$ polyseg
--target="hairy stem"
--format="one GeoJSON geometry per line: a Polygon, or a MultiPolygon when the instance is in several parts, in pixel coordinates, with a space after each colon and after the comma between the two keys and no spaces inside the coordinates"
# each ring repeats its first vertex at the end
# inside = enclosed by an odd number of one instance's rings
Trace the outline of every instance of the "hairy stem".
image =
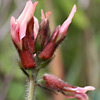
{"type": "Polygon", "coordinates": [[[28,99],[26,100],[34,100],[35,96],[34,94],[35,90],[35,82],[34,78],[30,78],[29,83],[29,88],[28,99]]]}

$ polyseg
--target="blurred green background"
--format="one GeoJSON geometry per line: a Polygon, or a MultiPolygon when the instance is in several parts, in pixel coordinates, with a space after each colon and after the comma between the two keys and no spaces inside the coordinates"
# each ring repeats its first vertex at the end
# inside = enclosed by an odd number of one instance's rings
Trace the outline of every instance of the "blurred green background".
{"type": "MultiPolygon", "coordinates": [[[[65,21],[69,14],[74,4],[78,5],[77,6],[77,12],[74,17],[72,23],[69,28],[68,30],[68,34],[66,38],[62,44],[60,45],[62,58],[63,60],[65,81],[73,85],[78,86],[92,85],[97,88],[96,89],[95,91],[87,93],[89,94],[90,100],[100,100],[100,0],[36,0],[39,1],[39,2],[36,8],[35,15],[38,19],[40,23],[41,17],[40,10],[43,9],[45,13],[46,11],[51,10],[52,12],[51,24],[55,23],[54,27],[52,28],[54,28],[60,24],[60,25],[65,21]]],[[[19,58],[16,50],[11,40],[10,35],[10,18],[13,14],[17,19],[24,7],[27,0],[0,0],[0,100],[25,100],[26,95],[26,91],[27,83],[26,85],[27,80],[19,68],[17,62],[19,58]]],[[[42,89],[38,88],[36,94],[36,100],[52,100],[51,95],[42,89]]],[[[49,72],[49,68],[42,70],[39,75],[41,77],[42,73],[49,72]]],[[[72,100],[77,100],[75,99],[69,99],[72,100]]]]}

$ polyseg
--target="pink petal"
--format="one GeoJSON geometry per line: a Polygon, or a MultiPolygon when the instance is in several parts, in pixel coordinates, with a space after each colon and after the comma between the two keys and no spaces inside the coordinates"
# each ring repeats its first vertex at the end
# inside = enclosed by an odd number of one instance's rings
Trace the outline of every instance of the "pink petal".
{"type": "Polygon", "coordinates": [[[11,20],[11,36],[12,40],[14,40],[16,35],[15,29],[16,31],[16,24],[15,19],[12,15],[11,20]]]}
{"type": "Polygon", "coordinates": [[[79,100],[89,100],[88,96],[86,94],[82,93],[78,93],[76,94],[75,94],[74,98],[77,98],[79,100]]]}
{"type": "Polygon", "coordinates": [[[20,30],[20,41],[26,34],[26,30],[27,24],[29,21],[34,15],[35,9],[38,2],[35,2],[33,5],[31,1],[28,2],[31,2],[29,6],[29,7],[25,13],[25,15],[21,23],[20,30]]]}
{"type": "Polygon", "coordinates": [[[37,35],[39,30],[39,25],[38,20],[35,16],[34,18],[34,39],[36,40],[37,35]]]}
{"type": "MultiPolygon", "coordinates": [[[[12,32],[13,31],[16,25],[14,24],[16,24],[15,19],[12,15],[11,19],[11,23],[10,21],[11,25],[11,30],[12,32]]],[[[15,33],[13,34],[11,31],[11,35],[11,36],[15,35],[15,33]]]]}
{"type": "Polygon", "coordinates": [[[17,23],[16,22],[14,17],[12,15],[11,20],[11,37],[13,41],[17,46],[18,48],[22,49],[22,42],[20,41],[19,34],[19,24],[17,23]]]}
{"type": "Polygon", "coordinates": [[[32,4],[32,1],[28,1],[26,4],[26,5],[23,11],[19,17],[18,20],[20,23],[22,21],[26,13],[28,8],[29,8],[30,4],[32,4]]]}
{"type": "Polygon", "coordinates": [[[64,91],[67,91],[65,93],[67,94],[69,91],[70,96],[72,93],[72,96],[69,97],[67,96],[69,98],[77,98],[79,100],[88,100],[88,97],[85,93],[90,90],[95,90],[95,88],[91,86],[87,86],[83,88],[81,87],[71,88],[73,87],[64,87],[64,91]]]}
{"type": "Polygon", "coordinates": [[[42,8],[41,10],[41,18],[45,20],[45,16],[42,8]]]}
{"type": "Polygon", "coordinates": [[[27,10],[26,14],[25,15],[24,20],[27,20],[27,23],[34,15],[35,9],[38,3],[39,2],[35,2],[33,5],[32,2],[27,10]]]}
{"type": "Polygon", "coordinates": [[[51,37],[50,41],[55,41],[55,43],[58,37],[58,33],[60,28],[60,24],[54,31],[51,37]]]}
{"type": "Polygon", "coordinates": [[[96,89],[92,86],[85,86],[84,88],[80,87],[78,87],[76,88],[76,92],[85,93],[88,91],[92,90],[92,91],[96,89]]]}
{"type": "Polygon", "coordinates": [[[68,98],[76,98],[78,100],[88,100],[89,99],[87,95],[85,93],[81,93],[69,92],[64,92],[65,96],[68,98]]]}
{"type": "Polygon", "coordinates": [[[81,93],[86,93],[88,91],[92,90],[92,91],[96,89],[92,86],[86,86],[84,87],[78,87],[74,88],[70,87],[64,87],[64,88],[65,91],[69,91],[81,93]]]}
{"type": "Polygon", "coordinates": [[[51,13],[51,11],[48,11],[46,14],[46,19],[49,19],[49,17],[51,13]]]}
{"type": "Polygon", "coordinates": [[[49,17],[51,13],[51,11],[46,12],[46,19],[43,11],[43,9],[41,9],[41,17],[43,20],[48,19],[49,19],[49,17]]]}
{"type": "Polygon", "coordinates": [[[60,33],[63,34],[61,33],[66,34],[68,28],[71,22],[74,15],[76,11],[76,5],[74,5],[70,14],[66,21],[64,22],[59,31],[59,33],[60,33]]]}
{"type": "Polygon", "coordinates": [[[20,35],[19,33],[20,37],[20,39],[21,41],[24,36],[25,38],[27,26],[27,21],[26,23],[25,21],[21,23],[20,28],[20,33],[19,31],[20,35]]]}

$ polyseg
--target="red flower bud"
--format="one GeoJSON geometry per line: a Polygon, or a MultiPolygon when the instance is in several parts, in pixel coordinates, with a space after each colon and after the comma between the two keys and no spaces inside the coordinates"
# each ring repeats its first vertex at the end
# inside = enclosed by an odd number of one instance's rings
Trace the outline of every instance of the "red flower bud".
{"type": "Polygon", "coordinates": [[[88,97],[85,93],[90,90],[95,90],[95,88],[91,86],[81,87],[76,87],[68,84],[64,82],[60,79],[52,75],[46,74],[43,76],[43,78],[45,82],[45,87],[47,87],[49,89],[63,93],[67,98],[75,98],[79,100],[88,100],[88,97]]]}
{"type": "Polygon", "coordinates": [[[29,50],[25,50],[23,51],[19,51],[19,54],[21,59],[22,65],[25,67],[23,68],[29,69],[30,68],[34,68],[36,65],[32,55],[29,50]]]}
{"type": "MultiPolygon", "coordinates": [[[[76,11],[76,5],[74,5],[72,10],[68,18],[62,25],[63,26],[58,26],[55,30],[50,38],[51,39],[49,40],[50,39],[48,38],[47,38],[49,41],[48,42],[46,40],[46,44],[44,48],[41,53],[40,52],[39,58],[45,59],[45,60],[50,58],[50,56],[51,58],[56,48],[64,39],[66,35],[67,31],[67,30],[69,26],[76,11]]],[[[43,34],[46,32],[46,35],[48,30],[49,29],[44,28],[46,29],[44,32],[42,27],[41,29],[42,31],[39,32],[43,34]]],[[[45,19],[43,11],[42,10],[42,14],[40,15],[42,15],[42,19],[45,19]]],[[[48,19],[49,14],[45,15],[47,16],[48,19]]],[[[43,37],[44,42],[46,39],[44,39],[43,37]]],[[[48,27],[48,25],[45,26],[48,27]]],[[[45,34],[44,36],[46,36],[45,34]]]]}
{"type": "Polygon", "coordinates": [[[40,54],[39,57],[40,58],[44,59],[45,60],[50,59],[48,58],[52,57],[53,54],[55,49],[55,43],[53,42],[49,42],[47,45],[40,54]]]}
{"type": "Polygon", "coordinates": [[[44,48],[42,52],[40,53],[39,58],[41,58],[45,60],[46,60],[52,57],[53,54],[57,46],[55,43],[58,35],[58,33],[59,25],[55,30],[51,37],[51,38],[48,43],[44,48]]]}
{"type": "Polygon", "coordinates": [[[35,21],[35,25],[37,24],[35,17],[34,19],[33,17],[36,6],[38,2],[35,2],[33,5],[32,2],[33,1],[29,0],[26,4],[26,5],[22,13],[16,21],[14,17],[11,18],[11,35],[12,41],[13,41],[15,45],[18,50],[20,58],[24,68],[34,68],[35,66],[35,62],[33,57],[33,53],[35,52],[34,42],[35,43],[33,38],[35,33],[37,34],[35,30],[36,28],[36,25],[35,27],[35,29],[34,26],[33,26],[35,21]],[[33,28],[34,28],[34,34],[33,32],[33,28]]]}
{"type": "Polygon", "coordinates": [[[52,89],[59,91],[59,90],[63,90],[65,86],[66,87],[73,87],[74,89],[74,86],[67,84],[60,79],[52,75],[46,74],[44,74],[43,79],[45,80],[46,84],[46,86],[52,89]]]}
{"type": "Polygon", "coordinates": [[[49,22],[48,18],[49,20],[49,15],[52,13],[50,11],[46,13],[46,19],[43,11],[42,9],[41,11],[41,16],[42,20],[40,24],[40,27],[39,34],[41,37],[41,42],[42,48],[46,45],[49,39],[50,35],[49,22]]]}

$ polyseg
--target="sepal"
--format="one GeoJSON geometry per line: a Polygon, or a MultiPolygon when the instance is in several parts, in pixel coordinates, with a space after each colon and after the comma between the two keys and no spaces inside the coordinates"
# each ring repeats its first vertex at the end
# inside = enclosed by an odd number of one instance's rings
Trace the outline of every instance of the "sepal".
{"type": "Polygon", "coordinates": [[[45,86],[45,81],[43,79],[39,79],[36,84],[38,85],[36,86],[40,86],[39,87],[44,89],[48,91],[57,95],[57,92],[56,91],[45,86]]]}
{"type": "Polygon", "coordinates": [[[28,77],[29,77],[29,74],[28,73],[23,66],[19,60],[18,63],[18,64],[23,73],[28,77]]]}
{"type": "Polygon", "coordinates": [[[45,60],[42,60],[38,67],[38,69],[44,68],[51,62],[54,57],[54,56],[50,58],[49,59],[44,61],[45,60]]]}

